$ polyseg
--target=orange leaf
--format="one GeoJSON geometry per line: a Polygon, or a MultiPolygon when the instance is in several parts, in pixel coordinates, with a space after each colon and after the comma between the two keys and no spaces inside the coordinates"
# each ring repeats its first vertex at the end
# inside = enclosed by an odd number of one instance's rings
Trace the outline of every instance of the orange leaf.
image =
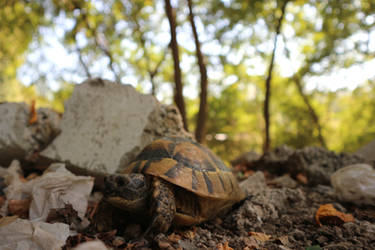
{"type": "Polygon", "coordinates": [[[271,237],[272,236],[259,232],[249,232],[248,234],[252,237],[259,241],[264,242],[268,241],[271,237]]]}
{"type": "Polygon", "coordinates": [[[37,121],[37,114],[35,108],[35,102],[36,104],[35,100],[32,100],[32,103],[30,109],[29,119],[29,123],[30,125],[36,123],[37,121]]]}
{"type": "Polygon", "coordinates": [[[229,247],[229,246],[228,242],[225,242],[224,245],[221,243],[218,244],[216,248],[218,249],[216,250],[233,250],[233,248],[229,247]]]}
{"type": "Polygon", "coordinates": [[[354,221],[354,217],[350,214],[346,214],[336,210],[333,206],[332,204],[325,204],[320,206],[316,213],[315,218],[316,221],[319,226],[322,226],[322,224],[329,225],[341,225],[344,223],[348,222],[352,222],[354,221]]]}
{"type": "Polygon", "coordinates": [[[169,240],[174,243],[178,243],[181,238],[181,236],[177,234],[173,233],[168,236],[168,240],[169,240]]]}
{"type": "Polygon", "coordinates": [[[303,184],[307,184],[308,182],[308,180],[305,174],[300,173],[298,174],[297,174],[296,178],[299,182],[303,184]]]}
{"type": "Polygon", "coordinates": [[[5,197],[4,196],[0,196],[0,207],[2,207],[5,202],[5,197]]]}
{"type": "Polygon", "coordinates": [[[10,214],[13,215],[17,215],[22,218],[28,218],[29,209],[30,207],[31,199],[26,199],[22,200],[9,200],[8,205],[8,209],[10,214]]]}

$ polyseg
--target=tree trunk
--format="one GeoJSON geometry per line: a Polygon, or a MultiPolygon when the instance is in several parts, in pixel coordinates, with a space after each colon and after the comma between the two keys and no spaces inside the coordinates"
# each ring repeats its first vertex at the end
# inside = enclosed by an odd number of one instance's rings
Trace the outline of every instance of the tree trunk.
{"type": "Polygon", "coordinates": [[[271,143],[270,132],[270,112],[269,112],[271,93],[271,85],[272,75],[274,64],[275,54],[277,46],[277,39],[279,35],[281,30],[282,22],[284,18],[286,7],[289,0],[285,0],[281,8],[281,14],[278,20],[276,27],[274,42],[273,50],[267,76],[265,83],[265,92],[264,109],[265,131],[265,139],[263,147],[263,152],[265,152],[269,151],[271,143]]]}
{"type": "MultiPolygon", "coordinates": [[[[303,85],[301,82],[301,75],[297,73],[294,73],[292,77],[295,84],[299,93],[308,109],[309,112],[318,131],[318,139],[322,147],[327,148],[325,140],[322,134],[322,128],[320,124],[319,118],[313,107],[310,102],[308,96],[304,93],[303,89],[303,85]]],[[[286,38],[284,37],[283,36],[284,41],[285,47],[284,46],[286,56],[290,61],[290,52],[287,46],[286,38]]]]}
{"type": "Polygon", "coordinates": [[[201,88],[200,95],[200,102],[198,114],[196,127],[195,134],[196,140],[202,144],[205,140],[205,135],[206,133],[205,126],[207,118],[207,90],[208,82],[207,71],[206,66],[204,61],[204,57],[201,51],[201,46],[198,35],[196,27],[194,20],[194,16],[192,8],[192,0],[187,0],[189,9],[189,18],[191,25],[195,43],[196,50],[196,54],[198,62],[200,73],[200,84],[201,88]]]}
{"type": "Polygon", "coordinates": [[[308,98],[304,93],[300,78],[295,73],[293,76],[293,79],[295,83],[299,93],[303,99],[303,100],[305,104],[306,105],[315,125],[318,130],[318,139],[322,147],[327,148],[325,140],[322,134],[322,129],[320,124],[319,119],[308,98]]]}
{"type": "Polygon", "coordinates": [[[176,33],[176,21],[171,4],[170,0],[165,0],[166,14],[169,22],[171,35],[170,47],[171,47],[174,64],[174,76],[175,86],[174,97],[174,101],[180,112],[183,120],[184,128],[188,131],[187,121],[186,114],[185,105],[183,95],[183,89],[181,71],[179,63],[179,52],[176,33]]]}

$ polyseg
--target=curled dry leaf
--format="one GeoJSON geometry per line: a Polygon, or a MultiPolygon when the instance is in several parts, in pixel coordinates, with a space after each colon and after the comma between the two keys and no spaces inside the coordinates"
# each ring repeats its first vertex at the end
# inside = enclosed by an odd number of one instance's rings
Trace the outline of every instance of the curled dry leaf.
{"type": "Polygon", "coordinates": [[[297,174],[296,178],[299,182],[303,184],[307,184],[308,182],[308,180],[305,174],[300,173],[298,174],[297,174]]]}
{"type": "Polygon", "coordinates": [[[290,243],[288,235],[283,235],[285,236],[281,236],[276,239],[276,242],[278,242],[285,246],[291,245],[290,244],[290,243]]]}
{"type": "Polygon", "coordinates": [[[17,215],[21,218],[28,218],[31,199],[25,199],[21,200],[9,200],[8,205],[8,210],[11,216],[12,215],[17,215]]]}
{"type": "Polygon", "coordinates": [[[216,248],[218,250],[232,250],[234,249],[230,247],[228,242],[223,243],[225,244],[219,243],[216,248]]]}
{"type": "Polygon", "coordinates": [[[35,104],[36,104],[35,100],[32,100],[32,102],[30,108],[29,120],[29,124],[31,125],[37,122],[37,114],[35,108],[35,104]]]}
{"type": "Polygon", "coordinates": [[[186,239],[192,239],[196,236],[196,232],[197,228],[196,227],[192,227],[192,229],[187,230],[179,232],[180,235],[186,239]]]}
{"type": "Polygon", "coordinates": [[[147,242],[143,239],[144,240],[134,241],[127,243],[124,249],[125,250],[143,249],[147,249],[147,246],[148,242],[147,242]]]}
{"type": "Polygon", "coordinates": [[[30,173],[26,178],[27,181],[34,179],[40,176],[40,175],[34,172],[32,173],[30,173]]]}
{"type": "Polygon", "coordinates": [[[4,196],[0,196],[0,207],[2,207],[4,205],[5,201],[5,197],[4,196]]]}
{"type": "Polygon", "coordinates": [[[259,232],[249,232],[248,234],[252,237],[259,241],[264,242],[268,241],[271,237],[272,236],[259,232]]]}
{"type": "Polygon", "coordinates": [[[178,241],[181,240],[181,235],[173,233],[169,235],[168,238],[171,242],[176,243],[180,242],[178,241]]]}
{"type": "Polygon", "coordinates": [[[354,217],[350,214],[346,214],[336,210],[333,206],[332,204],[323,204],[325,205],[321,205],[316,213],[315,217],[316,223],[320,226],[322,226],[322,224],[329,225],[341,225],[344,223],[348,222],[352,222],[354,221],[354,217]]]}

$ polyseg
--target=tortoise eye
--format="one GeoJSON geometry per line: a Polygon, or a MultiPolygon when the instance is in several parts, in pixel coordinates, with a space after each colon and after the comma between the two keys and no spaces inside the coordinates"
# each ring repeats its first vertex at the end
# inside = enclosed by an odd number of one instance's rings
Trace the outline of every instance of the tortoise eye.
{"type": "Polygon", "coordinates": [[[126,183],[124,179],[125,178],[119,177],[116,179],[116,182],[117,186],[124,186],[126,183]]]}

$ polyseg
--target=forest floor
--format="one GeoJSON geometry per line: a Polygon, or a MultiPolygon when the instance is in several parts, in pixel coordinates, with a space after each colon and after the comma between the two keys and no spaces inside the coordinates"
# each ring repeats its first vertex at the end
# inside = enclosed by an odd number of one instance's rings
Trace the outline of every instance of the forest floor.
{"type": "MultiPolygon", "coordinates": [[[[188,228],[171,228],[167,233],[155,235],[151,237],[141,237],[145,226],[128,222],[121,214],[123,212],[104,208],[108,217],[98,217],[100,209],[98,205],[101,195],[100,189],[93,192],[86,215],[86,227],[69,204],[63,209],[51,210],[47,222],[63,222],[79,233],[68,238],[63,249],[72,249],[81,243],[98,239],[104,242],[108,248],[119,249],[216,249],[222,250],[237,249],[304,249],[308,250],[329,249],[341,250],[352,249],[374,249],[375,243],[375,207],[367,206],[360,206],[339,201],[335,194],[334,189],[328,184],[318,184],[325,181],[323,177],[318,180],[313,180],[315,174],[297,173],[292,171],[287,166],[291,165],[290,156],[295,155],[295,151],[287,150],[280,150],[262,158],[253,155],[252,159],[243,159],[235,164],[236,174],[249,194],[247,198],[234,206],[230,211],[210,221],[188,228]],[[115,220],[118,226],[105,230],[98,230],[98,218],[104,221],[115,220]],[[318,212],[318,208],[326,208],[326,210],[318,212]]],[[[304,156],[305,162],[312,162],[325,167],[328,172],[353,163],[361,162],[360,158],[344,154],[337,154],[317,148],[313,150],[297,151],[304,156]]]]}
{"type": "MultiPolygon", "coordinates": [[[[230,212],[215,219],[190,228],[180,229],[171,229],[165,234],[159,234],[151,238],[138,238],[142,230],[139,225],[131,225],[122,232],[122,237],[116,236],[118,230],[99,233],[92,232],[69,238],[65,247],[68,249],[80,242],[95,238],[99,238],[111,247],[119,249],[262,249],[304,249],[308,250],[327,249],[374,249],[375,243],[375,207],[367,206],[358,206],[353,204],[340,202],[336,197],[333,188],[329,185],[308,185],[317,181],[308,180],[304,175],[295,175],[282,171],[276,171],[280,174],[271,173],[265,170],[270,163],[280,169],[286,162],[285,154],[291,155],[290,150],[279,150],[276,154],[260,159],[245,160],[236,165],[237,175],[245,179],[244,176],[251,175],[246,181],[252,191],[250,195],[243,201],[235,205],[230,212]],[[317,215],[318,209],[325,204],[333,204],[329,209],[317,215]],[[252,163],[261,163],[262,167],[257,166],[252,163]],[[251,170],[252,167],[258,171],[251,170]]],[[[326,167],[330,168],[332,164],[341,164],[336,169],[360,160],[349,155],[343,154],[338,155],[322,149],[303,150],[305,161],[314,157],[315,164],[319,162],[326,167]]]]}

